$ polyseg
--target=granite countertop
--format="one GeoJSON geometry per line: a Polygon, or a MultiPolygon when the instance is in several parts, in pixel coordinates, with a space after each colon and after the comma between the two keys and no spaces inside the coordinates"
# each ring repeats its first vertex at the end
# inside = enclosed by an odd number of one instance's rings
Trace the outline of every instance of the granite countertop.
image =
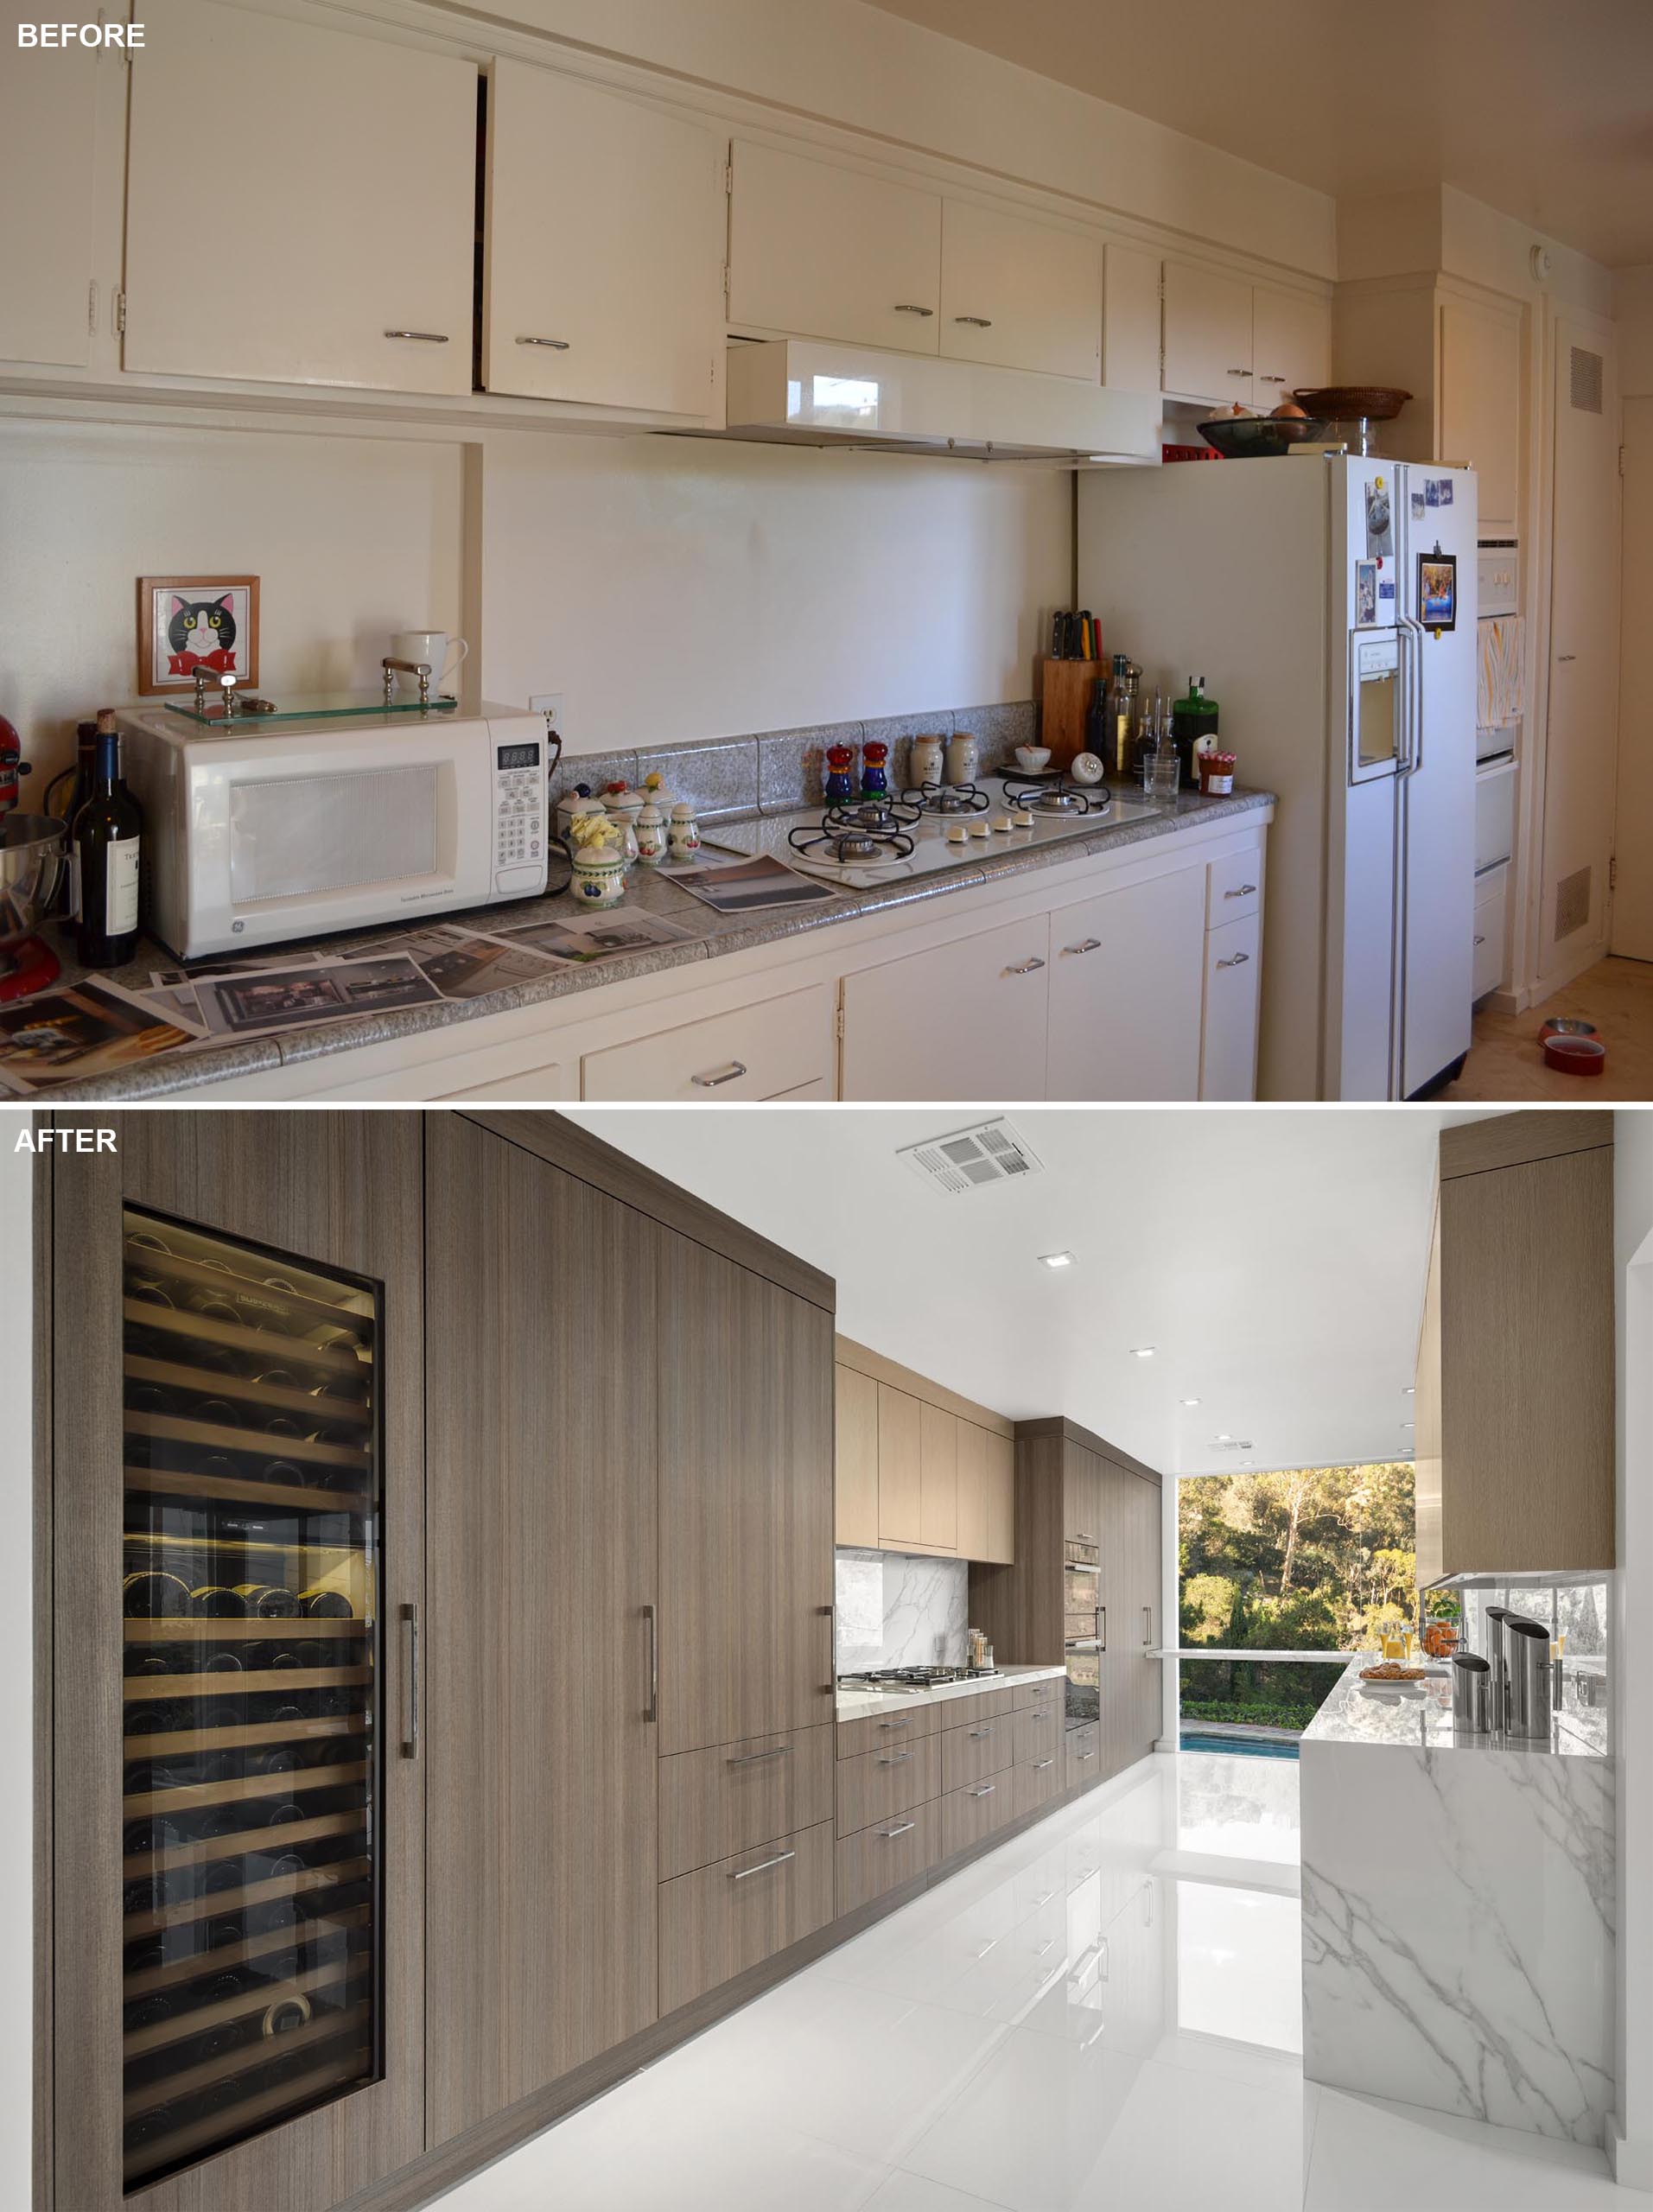
{"type": "MultiPolygon", "coordinates": [[[[1269,791],[1241,790],[1220,798],[1185,792],[1160,813],[1002,854],[985,854],[968,865],[867,890],[850,890],[811,907],[745,916],[721,916],[666,877],[636,868],[616,915],[641,911],[661,917],[688,932],[679,940],[596,963],[567,966],[528,982],[469,1000],[366,1014],[258,1039],[217,1039],[166,1052],[111,1074],[41,1090],[41,1100],[145,1100],[186,1093],[214,1081],[253,1074],[580,994],[659,971],[687,967],[836,923],[920,901],[1260,810],[1276,804],[1269,791]]],[[[551,867],[563,875],[557,889],[539,899],[422,917],[423,925],[460,925],[488,934],[548,920],[589,919],[591,911],[567,892],[568,864],[554,849],[551,867]]],[[[750,852],[779,852],[792,826],[819,821],[820,807],[709,823],[707,840],[750,852]]],[[[404,925],[311,941],[330,957],[393,947],[404,925]]],[[[179,964],[146,938],[131,963],[111,973],[114,982],[148,988],[151,972],[179,964]]],[[[63,986],[81,982],[86,974],[73,959],[64,931],[54,926],[47,931],[63,963],[63,986]]],[[[210,965],[223,970],[232,957],[219,955],[210,965]]],[[[289,949],[302,955],[313,945],[302,942],[289,949]]]]}
{"type": "Polygon", "coordinates": [[[1065,1678],[1065,1667],[1046,1665],[1001,1665],[993,1674],[937,1686],[933,1688],[888,1693],[840,1688],[836,1694],[836,1716],[840,1723],[963,1697],[1019,1687],[1029,1681],[1065,1678]]]}
{"type": "Polygon", "coordinates": [[[1452,1717],[1450,1674],[1446,1669],[1427,1664],[1425,1681],[1408,1690],[1373,1695],[1359,1681],[1360,1669],[1377,1663],[1379,1655],[1375,1650],[1354,1658],[1300,1739],[1302,1747],[1320,1745],[1373,1745],[1429,1751],[1493,1750],[1533,1758],[1551,1754],[1603,1758],[1608,1753],[1605,1710],[1569,1708],[1554,1717],[1548,1749],[1488,1738],[1465,1738],[1454,1732],[1452,1717]]]}

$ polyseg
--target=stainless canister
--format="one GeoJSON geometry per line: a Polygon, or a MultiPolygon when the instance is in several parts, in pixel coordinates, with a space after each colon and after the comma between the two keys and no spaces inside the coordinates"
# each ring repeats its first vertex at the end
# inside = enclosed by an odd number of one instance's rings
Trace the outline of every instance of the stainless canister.
{"type": "Polygon", "coordinates": [[[1552,1685],[1549,1629],[1546,1624],[1511,1613],[1504,1623],[1510,1670],[1505,1729],[1510,1742],[1548,1745],[1551,1737],[1552,1685]]]}
{"type": "Polygon", "coordinates": [[[1509,1668],[1509,1656],[1504,1631],[1505,1623],[1512,1617],[1509,1608],[1494,1605],[1486,1607],[1487,1659],[1491,1669],[1490,1704],[1490,1722],[1493,1732],[1502,1732],[1507,1724],[1509,1668]]]}
{"type": "Polygon", "coordinates": [[[1485,1736],[1491,1734],[1491,1701],[1492,1671],[1487,1661],[1473,1654],[1460,1652],[1453,1654],[1453,1718],[1455,1734],[1485,1736]]]}

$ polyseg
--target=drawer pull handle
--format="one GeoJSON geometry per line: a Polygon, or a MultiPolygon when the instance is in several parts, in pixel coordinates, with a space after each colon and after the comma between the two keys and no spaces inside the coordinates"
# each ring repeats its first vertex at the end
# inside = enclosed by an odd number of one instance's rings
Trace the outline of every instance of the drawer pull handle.
{"type": "Polygon", "coordinates": [[[1485,937],[1482,935],[1476,935],[1473,940],[1474,945],[1478,948],[1486,942],[1485,937]]]}
{"type": "Polygon", "coordinates": [[[1235,377],[1249,377],[1252,373],[1251,370],[1243,367],[1230,367],[1226,372],[1230,375],[1235,377]]]}
{"type": "Polygon", "coordinates": [[[1080,1763],[1086,1763],[1095,1758],[1097,1755],[1096,1751],[1088,1751],[1080,1754],[1080,1763]]]}
{"type": "Polygon", "coordinates": [[[970,315],[965,315],[954,317],[955,323],[985,328],[991,327],[990,319],[970,315]]]}
{"type": "Polygon", "coordinates": [[[1033,1955],[1036,1958],[1041,1958],[1046,1955],[1053,1946],[1056,1939],[1052,1936],[1041,1945],[1036,1948],[1033,1955]]]}
{"type": "Polygon", "coordinates": [[[383,334],[387,339],[442,344],[449,342],[448,335],[410,329],[386,329],[383,334]]]}
{"type": "Polygon", "coordinates": [[[906,1728],[911,1726],[910,1717],[880,1720],[878,1726],[881,1730],[888,1730],[906,1728]]]}
{"type": "Polygon", "coordinates": [[[971,1790],[969,1794],[976,1798],[983,1797],[988,1795],[994,1794],[996,1789],[996,1784],[990,1783],[971,1790]]]}
{"type": "Polygon", "coordinates": [[[928,307],[914,303],[895,303],[894,311],[915,315],[927,319],[933,315],[934,310],[928,307]]]}
{"type": "Polygon", "coordinates": [[[1063,947],[1064,955],[1083,955],[1100,949],[1101,941],[1092,937],[1074,944],[1063,947]]]}
{"type": "MultiPolygon", "coordinates": [[[[1048,1758],[1033,1763],[1034,1770],[1045,1770],[1053,1765],[1055,1760],[1048,1758]]],[[[1054,1893],[1046,1893],[1046,1897],[1035,1901],[1039,1905],[1047,1902],[1050,1895],[1054,1893]]]]}
{"type": "Polygon", "coordinates": [[[1224,898],[1228,899],[1240,898],[1253,895],[1256,893],[1258,887],[1252,883],[1246,883],[1236,888],[1230,888],[1224,893],[1224,898]]]}
{"type": "Polygon", "coordinates": [[[796,1858],[796,1850],[789,1849],[756,1865],[745,1869],[731,1872],[728,1879],[737,1882],[780,1866],[796,1858]]]}
{"type": "Polygon", "coordinates": [[[967,1734],[973,1738],[979,1738],[990,1736],[994,1732],[994,1724],[989,1724],[982,1727],[968,1731],[967,1734]]]}
{"type": "Polygon", "coordinates": [[[910,1760],[912,1755],[910,1750],[893,1754],[875,1755],[875,1763],[885,1764],[899,1764],[910,1760]]]}
{"type": "Polygon", "coordinates": [[[537,336],[518,336],[515,341],[518,346],[538,347],[561,351],[569,350],[569,341],[537,336]]]}
{"type": "Polygon", "coordinates": [[[1220,959],[1217,964],[1219,969],[1248,963],[1250,956],[1243,952],[1240,952],[1227,959],[1220,959]]]}
{"type": "Polygon", "coordinates": [[[890,1828],[878,1832],[882,1840],[893,1840],[914,1829],[917,1825],[916,1821],[909,1821],[900,1823],[890,1828]]]}
{"type": "Polygon", "coordinates": [[[1260,376],[1259,380],[1282,385],[1286,380],[1284,377],[1280,375],[1264,373],[1260,376]]]}
{"type": "Polygon", "coordinates": [[[1006,973],[1011,975],[1024,975],[1042,969],[1046,963],[1042,957],[1033,957],[1023,963],[1012,965],[1006,969],[1006,973]]]}
{"type": "Polygon", "coordinates": [[[766,1761],[791,1754],[792,1745],[783,1745],[755,1753],[732,1757],[726,1760],[726,1764],[732,1766],[738,1766],[766,1761]]]}
{"type": "Polygon", "coordinates": [[[709,1088],[718,1087],[747,1074],[747,1065],[733,1060],[725,1067],[692,1076],[691,1081],[696,1087],[709,1088]]]}

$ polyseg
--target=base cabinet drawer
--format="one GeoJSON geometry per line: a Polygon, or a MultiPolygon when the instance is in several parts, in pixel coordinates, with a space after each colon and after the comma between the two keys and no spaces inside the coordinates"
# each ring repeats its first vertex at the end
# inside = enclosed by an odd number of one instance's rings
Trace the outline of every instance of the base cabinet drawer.
{"type": "Polygon", "coordinates": [[[1478,1000],[1498,987],[1504,976],[1506,925],[1506,898],[1509,868],[1504,865],[1489,870],[1485,875],[1476,878],[1474,892],[1472,997],[1478,1000]]]}
{"type": "Polygon", "coordinates": [[[935,1732],[940,1722],[940,1707],[922,1706],[836,1724],[837,1758],[842,1761],[873,1750],[912,1743],[935,1732]]]}
{"type": "Polygon", "coordinates": [[[1015,1693],[1010,1687],[1001,1687],[993,1690],[947,1699],[936,1706],[938,1729],[949,1732],[968,1726],[976,1726],[982,1719],[1008,1716],[1014,1708],[1015,1693]]]}
{"type": "Polygon", "coordinates": [[[681,1100],[689,1103],[773,1097],[819,1081],[831,1086],[836,1077],[835,1010],[832,988],[823,983],[585,1055],[582,1065],[582,1096],[585,1100],[681,1100]]]}
{"type": "Polygon", "coordinates": [[[1099,1726],[1093,1724],[1067,1732],[1065,1741],[1065,1783],[1067,1787],[1093,1784],[1102,1778],[1099,1750],[1099,1726]]]}
{"type": "Polygon", "coordinates": [[[1059,1707],[1064,1685],[1063,1678],[1052,1677],[1022,1685],[1013,1693],[1013,1709],[1018,1712],[1033,1709],[1057,1711],[1059,1707]]]}
{"type": "Polygon", "coordinates": [[[989,1779],[950,1793],[941,1800],[943,1857],[949,1857],[985,1840],[1014,1817],[1014,1777],[1008,1770],[989,1779]]]}
{"type": "Polygon", "coordinates": [[[1014,1715],[1007,1712],[994,1717],[985,1717],[963,1728],[949,1730],[942,1736],[942,1790],[948,1793],[985,1779],[1008,1768],[1014,1763],[1014,1715]]]}
{"type": "Polygon", "coordinates": [[[1033,1814],[1052,1802],[1065,1788],[1060,1741],[1028,1759],[1019,1759],[1011,1772],[1013,1815],[1019,1820],[1033,1814]]]}
{"type": "Polygon", "coordinates": [[[1033,1708],[1015,1713],[1013,1719],[1012,1744],[1014,1761],[1019,1764],[1062,1752],[1065,1730],[1064,1717],[1053,1709],[1033,1708]]]}
{"type": "Polygon", "coordinates": [[[1203,1101],[1249,1101],[1255,1098],[1261,974],[1261,916],[1255,913],[1207,931],[1199,1095],[1203,1101]]]}
{"type": "Polygon", "coordinates": [[[811,1827],[832,1817],[834,1761],[831,1726],[823,1726],[665,1757],[659,1761],[660,1877],[663,1882],[753,1847],[774,1837],[811,1827]]]}
{"type": "Polygon", "coordinates": [[[894,1745],[836,1763],[836,1834],[842,1839],[941,1795],[941,1738],[931,1735],[911,1744],[894,1745]]]}
{"type": "Polygon", "coordinates": [[[919,1805],[839,1840],[836,1846],[836,1911],[841,1916],[924,1874],[942,1855],[942,1817],[938,1802],[919,1805]]]}
{"type": "Polygon", "coordinates": [[[663,2017],[820,1929],[834,1917],[835,1845],[832,1823],[829,1821],[663,1884],[659,1889],[659,2009],[663,2017]]]}

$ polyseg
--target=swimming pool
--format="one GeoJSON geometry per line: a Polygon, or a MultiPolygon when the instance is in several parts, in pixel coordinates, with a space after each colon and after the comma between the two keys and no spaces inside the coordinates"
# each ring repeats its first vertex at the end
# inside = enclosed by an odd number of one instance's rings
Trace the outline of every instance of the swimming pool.
{"type": "Polygon", "coordinates": [[[1179,1732],[1179,1748],[1186,1751],[1227,1753],[1232,1755],[1296,1760],[1300,1755],[1296,1741],[1213,1734],[1185,1727],[1179,1732]]]}

